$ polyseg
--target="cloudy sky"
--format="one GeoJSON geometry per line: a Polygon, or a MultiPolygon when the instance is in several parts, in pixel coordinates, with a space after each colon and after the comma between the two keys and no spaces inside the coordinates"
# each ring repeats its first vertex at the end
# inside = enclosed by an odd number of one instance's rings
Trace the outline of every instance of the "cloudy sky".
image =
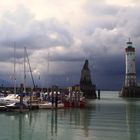
{"type": "MultiPolygon", "coordinates": [[[[17,85],[23,81],[23,67],[24,47],[27,47],[28,54],[36,84],[43,86],[55,85],[64,86],[78,84],[80,79],[80,72],[86,58],[89,59],[90,66],[93,83],[97,84],[97,88],[104,89],[120,89],[124,81],[125,65],[124,50],[129,37],[130,37],[136,49],[137,78],[140,82],[140,65],[139,67],[140,50],[139,46],[140,42],[140,13],[139,15],[140,4],[140,0],[88,0],[0,0],[0,74],[0,78],[1,84],[7,85],[8,84],[13,84],[14,54],[14,46],[16,46],[16,69],[17,85]]],[[[29,72],[27,72],[28,84],[31,84],[30,76],[29,72]]],[[[29,70],[27,65],[27,71],[29,70]]]]}

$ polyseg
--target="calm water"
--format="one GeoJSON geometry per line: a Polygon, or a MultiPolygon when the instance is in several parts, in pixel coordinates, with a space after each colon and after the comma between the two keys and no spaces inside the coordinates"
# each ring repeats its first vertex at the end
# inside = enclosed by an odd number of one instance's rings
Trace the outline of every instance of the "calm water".
{"type": "Polygon", "coordinates": [[[33,111],[26,113],[22,114],[16,113],[10,113],[0,112],[0,140],[140,140],[140,100],[136,99],[130,100],[125,100],[118,97],[118,92],[101,92],[101,100],[92,100],[86,109],[61,109],[56,111],[54,110],[41,110],[33,111]]]}

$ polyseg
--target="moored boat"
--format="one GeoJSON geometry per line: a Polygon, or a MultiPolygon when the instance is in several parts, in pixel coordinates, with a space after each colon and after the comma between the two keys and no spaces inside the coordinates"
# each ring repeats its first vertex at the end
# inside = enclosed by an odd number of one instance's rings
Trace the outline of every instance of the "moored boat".
{"type": "Polygon", "coordinates": [[[17,102],[19,102],[18,95],[10,94],[8,96],[0,98],[0,105],[4,105],[3,106],[11,104],[17,102]]]}
{"type": "Polygon", "coordinates": [[[45,102],[43,103],[39,103],[39,109],[48,109],[59,108],[57,109],[62,108],[64,108],[64,104],[62,103],[58,103],[56,107],[56,105],[51,103],[52,102],[45,102]]]}
{"type": "Polygon", "coordinates": [[[5,106],[6,107],[6,111],[18,112],[22,112],[29,111],[29,110],[28,106],[23,103],[21,104],[20,102],[16,102],[5,106]]]}
{"type": "Polygon", "coordinates": [[[69,101],[64,101],[64,107],[68,107],[77,108],[82,108],[86,107],[87,103],[87,101],[86,100],[82,100],[78,102],[71,101],[67,100],[69,101]]]}
{"type": "Polygon", "coordinates": [[[86,107],[87,103],[87,101],[83,95],[83,93],[81,92],[70,92],[68,96],[66,96],[63,102],[64,102],[64,107],[80,108],[82,108],[86,107]]]}
{"type": "Polygon", "coordinates": [[[7,108],[4,106],[0,106],[0,111],[6,111],[7,108]]]}

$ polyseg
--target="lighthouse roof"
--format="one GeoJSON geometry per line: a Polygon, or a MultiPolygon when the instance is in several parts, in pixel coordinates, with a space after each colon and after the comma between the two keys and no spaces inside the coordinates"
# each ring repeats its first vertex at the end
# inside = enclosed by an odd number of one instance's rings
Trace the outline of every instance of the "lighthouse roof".
{"type": "Polygon", "coordinates": [[[125,48],[125,51],[128,52],[135,52],[135,48],[132,46],[132,42],[130,41],[130,37],[128,42],[126,42],[127,46],[127,48],[125,48]]]}
{"type": "Polygon", "coordinates": [[[130,43],[132,46],[132,42],[130,41],[127,42],[128,46],[130,43]]]}

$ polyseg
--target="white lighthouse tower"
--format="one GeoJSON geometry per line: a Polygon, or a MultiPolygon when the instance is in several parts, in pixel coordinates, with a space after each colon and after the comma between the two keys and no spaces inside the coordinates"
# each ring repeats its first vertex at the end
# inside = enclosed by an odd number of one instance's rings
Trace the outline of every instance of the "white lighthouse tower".
{"type": "Polygon", "coordinates": [[[127,47],[125,49],[125,62],[126,66],[125,77],[125,83],[122,88],[121,92],[119,93],[121,97],[137,98],[140,98],[140,86],[137,85],[136,79],[136,75],[135,60],[135,49],[132,45],[132,43],[129,38],[129,41],[127,43],[127,47]]]}
{"type": "Polygon", "coordinates": [[[132,45],[132,43],[129,38],[129,41],[127,43],[127,48],[125,48],[125,54],[126,60],[125,58],[126,62],[125,61],[126,65],[126,69],[125,82],[125,87],[135,87],[136,85],[136,76],[135,61],[135,49],[132,45]]]}

